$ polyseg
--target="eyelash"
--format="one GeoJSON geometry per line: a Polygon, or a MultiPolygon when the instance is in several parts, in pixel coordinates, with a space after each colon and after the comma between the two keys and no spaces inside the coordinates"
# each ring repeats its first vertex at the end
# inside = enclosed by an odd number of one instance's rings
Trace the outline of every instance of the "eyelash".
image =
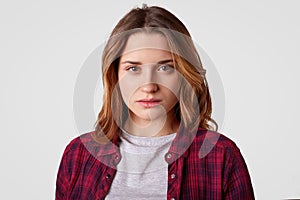
{"type": "MultiPolygon", "coordinates": [[[[166,64],[163,64],[158,66],[158,70],[159,72],[161,68],[164,67],[165,67],[165,70],[162,71],[167,71],[174,68],[174,66],[166,64]]],[[[129,66],[125,68],[126,71],[130,71],[135,72],[138,70],[138,66],[129,66]]]]}
{"type": "Polygon", "coordinates": [[[125,68],[126,71],[130,71],[132,69],[137,67],[135,66],[130,66],[125,68]]]}
{"type": "Polygon", "coordinates": [[[166,71],[174,68],[173,66],[165,64],[166,65],[160,65],[158,69],[162,69],[160,68],[165,67],[166,69],[162,71],[166,71]]]}

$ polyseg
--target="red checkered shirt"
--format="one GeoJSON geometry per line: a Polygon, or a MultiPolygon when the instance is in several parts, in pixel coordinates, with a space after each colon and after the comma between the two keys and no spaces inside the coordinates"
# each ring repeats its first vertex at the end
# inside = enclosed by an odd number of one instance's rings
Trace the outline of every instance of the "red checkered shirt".
{"type": "MultiPolygon", "coordinates": [[[[165,159],[168,164],[168,182],[166,199],[174,200],[181,199],[185,200],[190,199],[201,199],[250,200],[254,199],[254,194],[250,178],[246,164],[241,154],[239,149],[233,141],[223,135],[216,132],[200,129],[194,134],[181,128],[177,133],[165,157],[165,159]]],[[[96,133],[91,132],[82,135],[72,140],[67,146],[63,154],[61,162],[58,170],[56,184],[56,200],[66,200],[73,199],[88,200],[105,199],[116,173],[116,167],[122,158],[118,146],[120,139],[117,133],[112,141],[106,144],[100,144],[94,141],[91,135],[96,133]]]]}

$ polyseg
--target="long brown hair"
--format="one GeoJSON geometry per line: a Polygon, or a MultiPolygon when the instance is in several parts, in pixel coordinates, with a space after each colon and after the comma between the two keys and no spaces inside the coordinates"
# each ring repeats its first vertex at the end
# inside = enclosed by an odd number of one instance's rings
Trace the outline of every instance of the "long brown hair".
{"type": "Polygon", "coordinates": [[[102,57],[102,69],[104,89],[103,105],[95,125],[95,139],[99,141],[105,136],[110,141],[119,130],[120,123],[126,119],[128,112],[125,104],[122,99],[118,85],[118,65],[119,58],[126,44],[128,37],[134,32],[143,30],[159,32],[164,35],[168,42],[171,50],[175,65],[176,70],[186,79],[187,84],[182,85],[180,91],[179,100],[174,109],[177,119],[187,127],[201,127],[205,129],[217,130],[217,123],[211,118],[212,108],[211,98],[204,70],[199,56],[188,31],[182,22],[175,16],[164,8],[154,6],[148,7],[143,4],[143,7],[133,9],[120,20],[113,30],[104,49],[102,57]],[[193,93],[197,98],[190,98],[193,93]],[[189,86],[194,91],[189,91],[189,86]]]}

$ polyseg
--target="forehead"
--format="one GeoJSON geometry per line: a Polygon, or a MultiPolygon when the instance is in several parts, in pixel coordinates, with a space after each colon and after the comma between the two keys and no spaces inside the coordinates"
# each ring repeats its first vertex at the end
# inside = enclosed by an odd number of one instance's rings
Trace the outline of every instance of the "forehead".
{"type": "Polygon", "coordinates": [[[158,49],[168,51],[170,51],[170,49],[167,41],[164,35],[157,33],[138,32],[131,35],[128,39],[125,47],[123,53],[127,53],[129,52],[138,50],[143,49],[158,49]]]}
{"type": "Polygon", "coordinates": [[[141,61],[150,62],[153,60],[154,62],[158,59],[171,58],[170,48],[166,39],[162,34],[158,33],[154,33],[138,32],[139,33],[135,33],[128,38],[127,42],[122,54],[121,59],[121,60],[128,59],[133,59],[141,61]]]}

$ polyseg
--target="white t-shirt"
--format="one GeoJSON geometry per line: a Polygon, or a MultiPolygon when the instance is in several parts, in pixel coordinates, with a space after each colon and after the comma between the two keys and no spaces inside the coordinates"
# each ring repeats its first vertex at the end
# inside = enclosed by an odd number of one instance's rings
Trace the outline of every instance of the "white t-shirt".
{"type": "Polygon", "coordinates": [[[171,145],[172,141],[175,137],[176,133],[158,137],[144,137],[134,136],[124,132],[121,136],[120,151],[122,158],[120,162],[117,166],[117,171],[108,194],[105,200],[128,199],[147,199],[147,200],[151,199],[155,200],[167,198],[168,165],[165,160],[165,156],[171,145]]]}

